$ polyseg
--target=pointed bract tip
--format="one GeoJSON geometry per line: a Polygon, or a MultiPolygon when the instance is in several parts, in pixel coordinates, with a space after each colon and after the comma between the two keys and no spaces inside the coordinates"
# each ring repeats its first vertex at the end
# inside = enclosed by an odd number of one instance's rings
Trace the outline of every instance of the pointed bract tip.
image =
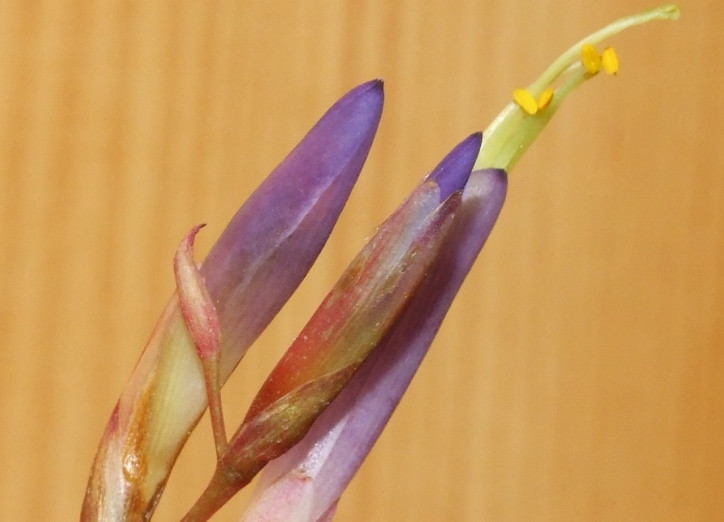
{"type": "Polygon", "coordinates": [[[202,223],[194,226],[192,228],[188,233],[182,244],[185,246],[193,247],[195,242],[195,238],[198,233],[202,228],[206,227],[206,223],[202,223]]]}
{"type": "Polygon", "coordinates": [[[346,106],[351,121],[358,120],[356,124],[361,129],[369,129],[374,133],[380,120],[384,102],[384,85],[382,81],[378,79],[374,79],[361,84],[353,88],[344,95],[330,111],[333,112],[336,108],[346,106]]]}
{"type": "Polygon", "coordinates": [[[218,316],[212,299],[193,259],[193,247],[196,235],[205,224],[194,226],[183,240],[177,250],[174,260],[174,272],[176,280],[180,308],[187,327],[199,354],[202,359],[215,356],[219,351],[220,325],[218,316]]]}
{"type": "Polygon", "coordinates": [[[480,149],[482,141],[482,133],[478,132],[471,135],[456,146],[438,165],[429,175],[427,179],[436,182],[440,189],[440,197],[441,201],[445,199],[455,192],[464,189],[480,149]]]}
{"type": "Polygon", "coordinates": [[[380,78],[377,78],[370,80],[359,85],[357,88],[375,88],[381,90],[385,89],[384,88],[384,80],[380,78]]]}
{"type": "Polygon", "coordinates": [[[365,95],[373,97],[379,97],[380,101],[382,101],[384,97],[384,82],[380,79],[374,79],[363,83],[353,88],[345,95],[340,99],[344,99],[350,97],[354,97],[358,95],[365,95]]]}

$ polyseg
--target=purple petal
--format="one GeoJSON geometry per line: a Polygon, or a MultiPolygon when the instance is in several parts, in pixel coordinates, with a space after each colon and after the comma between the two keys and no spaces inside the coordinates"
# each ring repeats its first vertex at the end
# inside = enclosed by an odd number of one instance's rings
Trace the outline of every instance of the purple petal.
{"type": "Polygon", "coordinates": [[[346,201],[367,156],[380,119],[383,102],[382,81],[375,80],[354,88],[332,107],[299,144],[259,187],[234,217],[208,255],[201,269],[210,293],[216,304],[224,334],[222,341],[222,375],[227,376],[252,343],[291,295],[308,271],[325,243],[346,201]]]}
{"type": "MultiPolygon", "coordinates": [[[[507,186],[507,177],[503,171],[487,170],[473,173],[465,188],[462,207],[438,261],[408,307],[382,343],[370,356],[344,390],[333,403],[320,417],[303,440],[291,450],[268,465],[259,484],[259,501],[264,502],[265,489],[270,485],[301,476],[314,481],[314,488],[306,489],[313,497],[309,521],[319,520],[338,499],[378,437],[402,396],[428,349],[459,288],[493,227],[503,203],[507,186]]],[[[243,520],[259,520],[252,517],[243,520]]]]}
{"type": "Polygon", "coordinates": [[[456,191],[463,190],[468,180],[471,170],[480,150],[482,139],[482,133],[474,133],[455,147],[437,166],[428,176],[427,179],[435,181],[440,188],[441,195],[441,199],[445,199],[451,194],[456,191]]]}

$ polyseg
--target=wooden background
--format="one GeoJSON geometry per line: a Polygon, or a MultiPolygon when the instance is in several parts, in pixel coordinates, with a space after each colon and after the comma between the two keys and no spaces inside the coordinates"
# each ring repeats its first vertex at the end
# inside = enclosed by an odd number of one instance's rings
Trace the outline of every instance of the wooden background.
{"type": "MultiPolygon", "coordinates": [[[[76,520],[91,462],[105,422],[173,286],[171,262],[175,246],[192,223],[210,223],[198,241],[203,254],[238,206],[335,99],[358,83],[380,76],[386,80],[386,107],[376,145],[329,245],[296,295],[251,352],[224,392],[228,420],[240,419],[254,390],[366,237],[446,151],[471,132],[484,128],[509,99],[512,88],[529,83],[556,55],[586,33],[626,13],[653,6],[648,0],[530,2],[526,0],[346,1],[0,0],[0,207],[4,241],[0,253],[0,465],[0,521],[76,520]]],[[[639,28],[615,39],[623,68],[618,78],[600,77],[575,94],[511,176],[509,194],[499,222],[401,407],[340,505],[339,521],[695,521],[723,520],[724,504],[724,70],[722,63],[724,7],[720,0],[682,1],[682,20],[639,28]]],[[[159,509],[157,520],[177,520],[210,476],[214,446],[205,420],[181,457],[159,509]]],[[[244,504],[243,494],[216,518],[235,521],[244,504]]]]}

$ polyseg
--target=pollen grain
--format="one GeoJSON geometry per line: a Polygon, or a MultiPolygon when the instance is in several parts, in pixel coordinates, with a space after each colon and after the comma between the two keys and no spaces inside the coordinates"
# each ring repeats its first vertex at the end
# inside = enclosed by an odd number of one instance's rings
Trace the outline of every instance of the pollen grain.
{"type": "Polygon", "coordinates": [[[607,47],[602,54],[601,61],[601,65],[603,69],[607,74],[614,75],[618,74],[619,68],[619,60],[616,52],[613,47],[607,47]]]}
{"type": "Polygon", "coordinates": [[[554,92],[553,88],[548,88],[542,92],[537,101],[538,110],[541,110],[547,107],[551,102],[554,96],[554,92]]]}
{"type": "Polygon", "coordinates": [[[513,95],[514,100],[527,114],[531,115],[535,115],[539,109],[538,104],[532,94],[527,89],[523,89],[519,88],[514,90],[513,95]]]}
{"type": "Polygon", "coordinates": [[[594,46],[590,44],[584,44],[581,49],[581,62],[590,74],[596,74],[600,71],[602,58],[594,46]]]}

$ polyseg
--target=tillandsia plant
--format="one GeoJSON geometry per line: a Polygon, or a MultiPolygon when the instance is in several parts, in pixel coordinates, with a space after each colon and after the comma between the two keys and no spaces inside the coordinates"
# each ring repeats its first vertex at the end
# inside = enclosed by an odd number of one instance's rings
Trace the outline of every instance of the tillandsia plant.
{"type": "Polygon", "coordinates": [[[511,102],[482,134],[473,134],[455,147],[383,224],[355,258],[264,383],[236,432],[227,437],[219,389],[252,344],[304,277],[328,237],[365,161],[380,120],[383,102],[382,83],[374,80],[355,88],[336,103],[238,211],[199,269],[193,261],[193,241],[201,226],[193,227],[177,250],[174,262],[177,290],[164,311],[109,420],[92,467],[82,511],[81,520],[150,520],[177,457],[208,404],[217,456],[216,472],[184,520],[206,520],[264,468],[244,521],[331,521],[341,495],[381,432],[421,362],[457,292],[492,229],[505,199],[508,174],[573,89],[601,72],[616,75],[620,60],[611,46],[599,53],[595,45],[624,29],[653,20],[677,19],[679,9],[671,4],[618,20],[583,40],[561,55],[529,88],[514,89],[511,102]]]}

